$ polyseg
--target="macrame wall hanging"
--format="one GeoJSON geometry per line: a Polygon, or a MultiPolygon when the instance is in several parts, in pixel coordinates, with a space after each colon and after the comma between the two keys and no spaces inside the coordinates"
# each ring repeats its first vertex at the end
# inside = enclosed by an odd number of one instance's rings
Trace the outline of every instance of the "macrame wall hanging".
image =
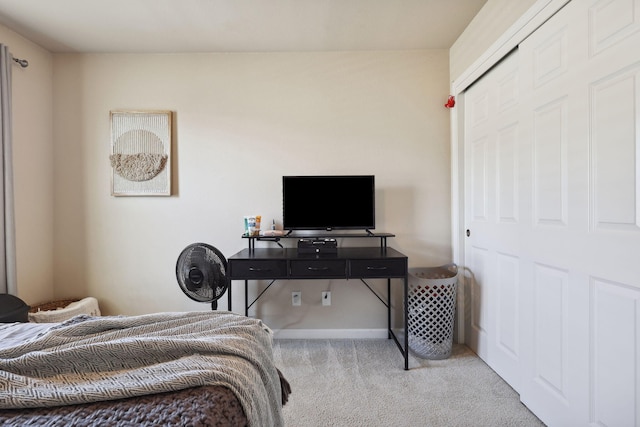
{"type": "Polygon", "coordinates": [[[172,113],[168,111],[111,111],[111,151],[110,160],[112,168],[112,196],[139,196],[143,195],[158,196],[167,196],[171,194],[171,144],[172,130],[171,123],[172,113]]]}

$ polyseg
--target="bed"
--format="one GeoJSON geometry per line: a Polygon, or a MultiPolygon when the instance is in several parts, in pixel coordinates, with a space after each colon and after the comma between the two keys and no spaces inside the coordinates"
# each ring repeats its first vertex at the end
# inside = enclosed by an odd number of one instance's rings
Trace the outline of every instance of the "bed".
{"type": "Polygon", "coordinates": [[[160,425],[283,426],[282,408],[290,392],[289,385],[273,362],[271,330],[260,321],[228,312],[159,313],[139,316],[116,316],[96,317],[81,315],[61,323],[15,323],[0,325],[0,425],[49,425],[53,426],[160,425]]]}

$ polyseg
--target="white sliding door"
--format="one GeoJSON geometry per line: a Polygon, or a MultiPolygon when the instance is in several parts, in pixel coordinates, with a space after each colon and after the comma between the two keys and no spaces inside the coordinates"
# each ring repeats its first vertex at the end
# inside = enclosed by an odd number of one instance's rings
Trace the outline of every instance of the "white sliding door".
{"type": "Polygon", "coordinates": [[[468,344],[520,393],[522,401],[548,425],[640,426],[640,0],[573,0],[519,45],[518,49],[465,92],[465,221],[470,234],[465,243],[465,263],[472,299],[467,318],[468,344]]]}
{"type": "Polygon", "coordinates": [[[554,425],[575,425],[579,423],[606,426],[639,426],[640,374],[640,164],[640,1],[636,0],[573,1],[520,45],[523,91],[530,93],[524,106],[523,122],[531,151],[532,221],[528,246],[531,250],[531,273],[525,286],[530,302],[525,313],[530,352],[526,356],[521,395],[524,403],[554,425]]]}
{"type": "Polygon", "coordinates": [[[585,19],[574,17],[575,5],[569,4],[520,45],[522,89],[527,95],[522,104],[523,149],[528,157],[525,174],[529,182],[529,196],[525,208],[527,212],[526,249],[523,255],[526,273],[523,277],[522,331],[523,335],[522,381],[519,390],[523,402],[547,424],[560,426],[587,425],[588,418],[589,288],[589,265],[585,262],[587,247],[594,240],[588,229],[589,145],[588,83],[585,77],[584,62],[587,53],[585,47],[585,19]]]}
{"type": "Polygon", "coordinates": [[[518,51],[514,51],[467,91],[465,98],[465,184],[466,204],[465,221],[468,235],[465,247],[465,263],[467,268],[470,299],[469,315],[465,329],[471,332],[469,345],[516,389],[519,383],[520,295],[519,275],[520,229],[521,217],[519,201],[522,197],[520,178],[518,51]]]}

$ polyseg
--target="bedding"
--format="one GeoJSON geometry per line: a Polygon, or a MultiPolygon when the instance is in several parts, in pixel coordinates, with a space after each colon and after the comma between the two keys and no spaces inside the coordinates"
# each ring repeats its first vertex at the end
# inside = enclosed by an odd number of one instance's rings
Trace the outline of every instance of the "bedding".
{"type": "Polygon", "coordinates": [[[28,340],[36,337],[57,325],[57,323],[40,323],[36,324],[30,323],[6,323],[4,324],[0,323],[0,350],[4,348],[10,347],[21,344],[28,340]]]}
{"type": "Polygon", "coordinates": [[[192,312],[188,313],[162,313],[139,316],[97,317],[79,316],[57,325],[40,324],[35,336],[28,336],[26,323],[0,329],[0,423],[63,425],[91,425],[228,425],[283,426],[282,409],[290,391],[288,384],[274,365],[271,345],[272,333],[261,321],[227,312],[192,312]]]}

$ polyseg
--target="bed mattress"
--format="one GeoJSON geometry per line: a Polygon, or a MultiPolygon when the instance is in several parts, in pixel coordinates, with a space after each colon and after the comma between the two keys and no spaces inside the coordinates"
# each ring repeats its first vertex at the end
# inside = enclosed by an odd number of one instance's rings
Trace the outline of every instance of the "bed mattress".
{"type": "Polygon", "coordinates": [[[120,425],[239,425],[283,425],[281,407],[287,400],[290,390],[288,383],[272,363],[270,338],[265,341],[265,332],[270,332],[260,321],[226,312],[205,313],[169,313],[127,317],[123,316],[95,318],[80,316],[64,323],[19,323],[0,325],[0,425],[80,425],[85,426],[120,425]],[[96,355],[92,346],[98,346],[101,351],[113,351],[116,359],[130,351],[125,347],[128,341],[134,341],[144,354],[122,357],[121,365],[114,372],[112,367],[97,369],[104,363],[102,353],[96,355]],[[154,378],[154,364],[162,371],[153,381],[142,378],[134,386],[150,387],[146,392],[122,390],[122,383],[106,384],[104,380],[142,377],[147,374],[154,378]],[[166,356],[164,348],[179,348],[175,356],[166,356]],[[87,360],[76,364],[79,355],[88,355],[87,360]],[[203,359],[211,359],[212,366],[202,365],[203,359]],[[242,344],[251,334],[259,338],[242,344]],[[180,365],[196,372],[180,372],[180,365]],[[252,377],[246,387],[240,382],[252,377]],[[138,366],[141,360],[147,360],[144,367],[138,366]],[[41,365],[50,359],[52,366],[41,365]],[[39,395],[48,397],[39,403],[39,395]],[[109,393],[99,396],[106,387],[109,393]],[[193,344],[193,351],[184,350],[193,344]],[[184,378],[190,378],[187,387],[184,378]],[[166,383],[181,384],[174,387],[166,383]],[[156,346],[155,350],[143,350],[156,346]],[[213,354],[221,349],[221,355],[213,354]]]}

